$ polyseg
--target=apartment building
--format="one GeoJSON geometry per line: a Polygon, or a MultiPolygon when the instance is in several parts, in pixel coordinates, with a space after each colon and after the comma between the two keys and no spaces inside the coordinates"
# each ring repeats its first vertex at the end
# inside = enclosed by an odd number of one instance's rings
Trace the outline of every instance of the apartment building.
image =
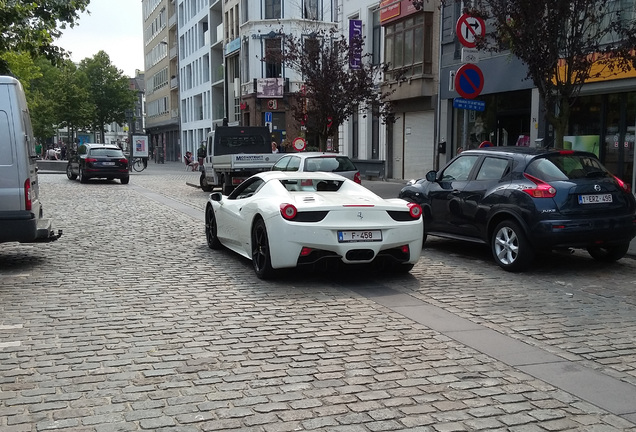
{"type": "Polygon", "coordinates": [[[225,115],[224,101],[223,26],[223,2],[219,0],[177,0],[177,20],[178,50],[179,108],[181,131],[181,155],[188,151],[195,152],[205,142],[207,135],[214,126],[222,123],[225,115]]]}
{"type": "Polygon", "coordinates": [[[177,49],[177,20],[175,0],[143,0],[142,4],[144,21],[143,25],[145,78],[146,106],[146,132],[149,138],[151,157],[154,161],[160,163],[166,160],[172,161],[179,160],[181,154],[180,145],[179,126],[180,121],[179,110],[179,90],[177,49]]]}

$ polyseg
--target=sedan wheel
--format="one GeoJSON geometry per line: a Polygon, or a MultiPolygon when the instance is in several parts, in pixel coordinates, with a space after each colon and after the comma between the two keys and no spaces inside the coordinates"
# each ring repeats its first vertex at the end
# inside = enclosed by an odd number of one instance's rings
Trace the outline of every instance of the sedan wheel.
{"type": "Polygon", "coordinates": [[[524,270],[529,266],[534,257],[534,252],[521,227],[515,222],[507,220],[498,224],[493,234],[491,241],[491,247],[494,259],[500,267],[507,271],[515,272],[524,270]]]}
{"type": "Polygon", "coordinates": [[[261,219],[256,220],[252,229],[251,240],[252,238],[252,261],[255,272],[258,278],[263,279],[269,279],[274,275],[274,271],[271,265],[271,259],[267,232],[264,221],[261,219]]]}
{"type": "Polygon", "coordinates": [[[70,180],[75,180],[77,177],[77,175],[72,172],[72,168],[70,162],[68,165],[67,163],[66,172],[67,178],[70,180]]]}
{"type": "Polygon", "coordinates": [[[617,245],[604,247],[598,246],[587,247],[587,252],[596,260],[602,262],[614,262],[622,258],[627,254],[630,244],[628,243],[617,245]]]}
{"type": "Polygon", "coordinates": [[[213,208],[209,205],[206,209],[205,224],[205,228],[206,238],[208,246],[212,249],[220,249],[222,246],[217,236],[217,225],[215,216],[213,208]]]}

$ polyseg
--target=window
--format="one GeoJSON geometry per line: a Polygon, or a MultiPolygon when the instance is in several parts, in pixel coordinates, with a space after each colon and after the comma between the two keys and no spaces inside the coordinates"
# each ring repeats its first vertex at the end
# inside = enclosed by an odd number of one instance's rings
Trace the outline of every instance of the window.
{"type": "Polygon", "coordinates": [[[278,78],[282,76],[281,51],[281,38],[275,38],[273,39],[265,39],[265,65],[266,69],[265,74],[265,78],[278,78]]]}
{"type": "Polygon", "coordinates": [[[318,0],[303,0],[303,18],[310,20],[319,20],[320,18],[319,4],[318,0]]]}
{"type": "Polygon", "coordinates": [[[475,180],[500,180],[503,176],[505,172],[508,165],[508,160],[499,158],[487,157],[482,164],[475,180]]]}
{"type": "Polygon", "coordinates": [[[281,0],[265,0],[264,19],[278,19],[282,18],[281,9],[281,0]]]}
{"type": "Polygon", "coordinates": [[[393,23],[385,27],[385,60],[389,65],[389,70],[386,78],[396,80],[403,77],[420,76],[424,74],[432,74],[433,58],[433,12],[424,12],[411,16],[404,20],[393,23]]]}
{"type": "Polygon", "coordinates": [[[470,174],[478,158],[475,154],[470,156],[463,156],[458,158],[449,165],[444,171],[442,177],[442,181],[464,181],[468,180],[470,174]]]}

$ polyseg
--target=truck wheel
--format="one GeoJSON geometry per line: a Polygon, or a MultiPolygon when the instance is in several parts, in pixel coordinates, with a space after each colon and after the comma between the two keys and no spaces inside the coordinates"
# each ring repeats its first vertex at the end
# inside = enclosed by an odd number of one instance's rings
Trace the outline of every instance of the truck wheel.
{"type": "Polygon", "coordinates": [[[208,184],[207,179],[205,175],[205,172],[202,172],[200,178],[200,185],[201,189],[205,192],[210,192],[214,189],[213,188],[212,186],[208,184]]]}

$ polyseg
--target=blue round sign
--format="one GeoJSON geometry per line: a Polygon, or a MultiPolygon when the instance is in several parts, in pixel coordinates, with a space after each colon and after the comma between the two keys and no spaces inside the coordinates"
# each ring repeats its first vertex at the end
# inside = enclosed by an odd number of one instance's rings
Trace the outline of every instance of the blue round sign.
{"type": "Polygon", "coordinates": [[[484,84],[484,79],[483,74],[479,67],[473,64],[465,64],[458,69],[455,78],[455,89],[461,96],[467,99],[472,99],[478,96],[482,91],[484,84]]]}

